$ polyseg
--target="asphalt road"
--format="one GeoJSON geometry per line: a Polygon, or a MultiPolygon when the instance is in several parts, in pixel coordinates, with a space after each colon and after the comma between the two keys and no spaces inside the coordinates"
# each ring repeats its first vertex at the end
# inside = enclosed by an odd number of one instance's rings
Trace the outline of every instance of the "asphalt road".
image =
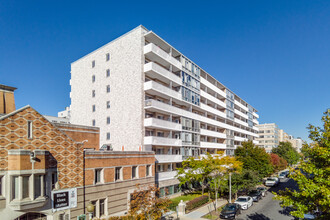
{"type": "Polygon", "coordinates": [[[242,214],[241,214],[236,218],[239,220],[291,220],[295,219],[293,217],[289,215],[290,210],[286,209],[280,207],[279,202],[279,201],[271,199],[275,196],[270,192],[277,192],[278,190],[282,190],[286,188],[292,188],[297,189],[297,185],[296,184],[292,179],[287,178],[279,180],[282,182],[276,187],[271,187],[268,191],[267,195],[264,197],[258,202],[254,202],[252,207],[251,207],[247,210],[242,210],[242,214]]]}

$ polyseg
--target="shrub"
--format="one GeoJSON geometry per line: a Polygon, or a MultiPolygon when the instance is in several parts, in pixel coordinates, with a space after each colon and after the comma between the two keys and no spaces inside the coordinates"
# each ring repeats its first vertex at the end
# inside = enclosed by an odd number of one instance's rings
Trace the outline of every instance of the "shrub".
{"type": "Polygon", "coordinates": [[[207,195],[203,195],[203,196],[198,197],[190,201],[186,204],[186,210],[189,211],[190,211],[196,208],[201,206],[209,201],[209,197],[207,195]]]}

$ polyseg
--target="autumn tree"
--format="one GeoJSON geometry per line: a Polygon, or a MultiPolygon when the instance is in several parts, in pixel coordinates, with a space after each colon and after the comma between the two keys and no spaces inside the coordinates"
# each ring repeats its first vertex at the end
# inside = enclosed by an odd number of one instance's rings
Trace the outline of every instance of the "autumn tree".
{"type": "Polygon", "coordinates": [[[277,155],[277,154],[272,153],[270,154],[271,160],[271,162],[275,170],[275,171],[279,171],[285,169],[287,166],[288,165],[286,160],[277,155]]]}
{"type": "Polygon", "coordinates": [[[168,198],[159,198],[159,188],[153,185],[146,187],[142,187],[138,185],[136,190],[131,194],[130,208],[128,217],[131,217],[136,220],[149,220],[160,219],[163,214],[169,211],[169,206],[171,202],[168,198]]]}
{"type": "Polygon", "coordinates": [[[291,143],[289,142],[280,142],[278,146],[278,147],[272,149],[272,153],[276,154],[285,159],[290,165],[295,164],[299,161],[300,157],[299,153],[297,152],[295,148],[293,148],[291,143]]]}
{"type": "Polygon", "coordinates": [[[191,157],[186,160],[185,159],[182,163],[182,167],[181,168],[177,168],[178,172],[176,176],[179,180],[180,182],[180,186],[184,185],[186,183],[199,182],[202,186],[202,194],[204,194],[204,190],[207,186],[207,182],[206,181],[212,171],[212,167],[211,165],[212,161],[212,157],[211,155],[207,155],[207,157],[205,157],[198,159],[191,157]]]}
{"type": "Polygon", "coordinates": [[[322,118],[323,127],[316,127],[312,125],[308,125],[309,133],[309,137],[313,142],[310,144],[305,143],[304,145],[305,149],[309,156],[306,160],[301,162],[299,166],[300,169],[296,170],[291,176],[298,186],[299,190],[291,190],[287,189],[284,191],[280,191],[274,198],[281,201],[281,206],[286,207],[291,206],[294,210],[290,214],[296,217],[303,218],[305,213],[312,213],[315,211],[319,211],[323,214],[318,219],[330,219],[330,109],[328,109],[322,118]]]}
{"type": "Polygon", "coordinates": [[[241,147],[240,145],[235,151],[235,155],[239,161],[243,162],[243,169],[257,171],[260,177],[262,178],[269,175],[273,173],[273,167],[270,160],[270,155],[266,153],[265,149],[254,145],[252,141],[247,141],[249,142],[243,142],[241,147]]]}

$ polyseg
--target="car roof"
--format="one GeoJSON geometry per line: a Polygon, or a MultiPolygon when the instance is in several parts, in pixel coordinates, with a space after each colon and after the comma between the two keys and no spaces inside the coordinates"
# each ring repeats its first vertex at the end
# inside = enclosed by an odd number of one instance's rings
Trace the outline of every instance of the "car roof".
{"type": "Polygon", "coordinates": [[[248,196],[239,196],[238,199],[241,198],[246,198],[246,199],[250,197],[248,196]]]}

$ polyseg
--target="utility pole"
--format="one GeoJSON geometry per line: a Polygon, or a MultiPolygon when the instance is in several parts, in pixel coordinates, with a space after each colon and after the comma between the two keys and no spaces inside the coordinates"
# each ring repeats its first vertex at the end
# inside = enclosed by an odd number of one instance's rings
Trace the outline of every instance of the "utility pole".
{"type": "Polygon", "coordinates": [[[229,203],[231,203],[231,171],[229,174],[229,203]]]}

